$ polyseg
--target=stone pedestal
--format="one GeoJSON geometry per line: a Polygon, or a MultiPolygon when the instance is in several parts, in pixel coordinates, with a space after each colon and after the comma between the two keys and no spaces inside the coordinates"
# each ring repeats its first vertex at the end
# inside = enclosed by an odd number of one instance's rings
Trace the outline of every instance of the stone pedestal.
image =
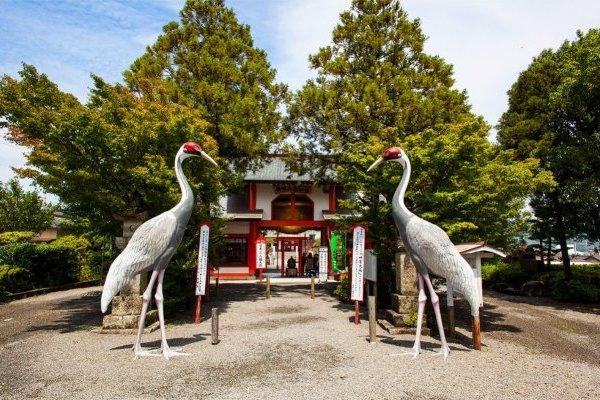
{"type": "MultiPolygon", "coordinates": [[[[138,324],[142,307],[142,300],[141,296],[147,285],[147,276],[145,272],[134,277],[121,291],[119,295],[115,296],[111,304],[111,312],[103,317],[101,333],[128,333],[137,332],[138,324]]],[[[131,218],[122,218],[123,224],[123,236],[115,239],[117,248],[122,251],[126,246],[133,233],[143,222],[148,216],[144,214],[139,214],[135,217],[131,218]]],[[[146,325],[145,332],[153,331],[158,328],[158,317],[157,310],[148,310],[146,318],[146,325]]]]}
{"type": "MultiPolygon", "coordinates": [[[[412,320],[416,320],[416,316],[418,304],[418,297],[417,272],[415,266],[402,246],[395,255],[396,275],[396,286],[399,293],[392,293],[392,308],[387,310],[385,314],[386,319],[379,322],[382,327],[391,334],[412,333],[416,333],[416,328],[411,326],[414,322],[407,326],[412,320]]],[[[422,332],[425,336],[429,334],[429,330],[426,326],[426,322],[424,317],[423,322],[422,332]]]]}

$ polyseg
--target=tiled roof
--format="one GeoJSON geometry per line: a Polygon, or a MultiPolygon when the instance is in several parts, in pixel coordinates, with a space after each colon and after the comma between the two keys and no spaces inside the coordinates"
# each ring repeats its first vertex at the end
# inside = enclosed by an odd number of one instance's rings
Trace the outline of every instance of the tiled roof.
{"type": "Polygon", "coordinates": [[[464,243],[456,245],[455,246],[459,252],[464,255],[468,254],[483,253],[490,253],[495,254],[501,257],[506,257],[506,254],[501,251],[490,246],[487,246],[485,242],[481,241],[483,242],[478,242],[464,243]]]}
{"type": "Polygon", "coordinates": [[[483,242],[478,242],[462,243],[454,246],[458,249],[460,253],[471,250],[481,247],[485,245],[485,242],[481,241],[483,242]]]}
{"type": "MultiPolygon", "coordinates": [[[[302,174],[298,174],[290,170],[282,158],[274,156],[264,161],[261,167],[254,171],[250,170],[246,173],[245,180],[250,181],[286,181],[293,182],[297,181],[302,182],[309,182],[313,180],[309,173],[302,174]]],[[[328,170],[326,174],[330,177],[334,176],[332,170],[328,170]]]]}

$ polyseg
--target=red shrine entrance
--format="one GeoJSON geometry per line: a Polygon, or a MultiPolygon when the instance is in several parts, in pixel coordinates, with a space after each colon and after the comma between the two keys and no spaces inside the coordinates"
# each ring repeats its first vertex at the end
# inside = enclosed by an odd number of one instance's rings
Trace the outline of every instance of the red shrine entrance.
{"type": "MultiPolygon", "coordinates": [[[[267,220],[257,223],[257,231],[268,231],[287,232],[291,226],[297,235],[291,236],[280,236],[277,234],[271,241],[276,250],[277,266],[281,276],[286,276],[286,271],[288,259],[284,258],[291,253],[296,263],[296,267],[298,271],[298,276],[305,276],[304,254],[309,252],[316,254],[318,250],[309,248],[310,242],[308,237],[301,235],[307,231],[316,231],[320,233],[318,238],[321,246],[326,246],[329,253],[329,240],[330,234],[335,225],[331,222],[308,220],[299,220],[295,221],[287,220],[267,220]]],[[[332,275],[330,257],[328,257],[328,274],[332,275]]]]}
{"type": "MultiPolygon", "coordinates": [[[[266,265],[268,274],[285,276],[290,275],[286,269],[288,261],[293,258],[297,271],[292,275],[305,276],[306,271],[303,254],[312,253],[313,257],[318,253],[319,247],[328,249],[328,275],[332,276],[330,246],[330,236],[335,227],[335,220],[341,217],[337,212],[336,184],[317,184],[310,181],[305,181],[297,177],[291,180],[282,172],[284,165],[275,159],[271,164],[266,164],[262,172],[250,174],[246,177],[246,190],[236,195],[231,195],[222,204],[226,211],[224,217],[228,220],[225,225],[225,239],[226,247],[218,275],[224,278],[251,278],[258,275],[256,254],[257,240],[260,236],[265,238],[267,253],[266,265]]],[[[315,269],[315,258],[308,263],[315,269]]],[[[313,258],[307,255],[307,260],[313,258]]]]}

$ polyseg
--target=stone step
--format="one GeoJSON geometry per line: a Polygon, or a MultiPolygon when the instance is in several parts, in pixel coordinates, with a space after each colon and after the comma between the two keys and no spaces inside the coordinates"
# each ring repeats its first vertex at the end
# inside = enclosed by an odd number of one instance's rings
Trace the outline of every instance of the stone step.
{"type": "MultiPolygon", "coordinates": [[[[416,328],[403,326],[398,327],[394,326],[388,321],[384,319],[380,319],[378,322],[379,326],[387,332],[392,335],[408,334],[415,335],[416,333],[416,328]]],[[[430,335],[430,329],[426,327],[422,327],[422,335],[430,335]]]]}
{"type": "MultiPolygon", "coordinates": [[[[103,316],[102,327],[103,330],[112,330],[137,329],[140,317],[140,314],[124,315],[115,315],[111,314],[103,316]]],[[[147,327],[153,325],[158,319],[158,314],[157,310],[149,310],[146,315],[145,323],[147,327]]]]}
{"type": "Polygon", "coordinates": [[[393,293],[391,296],[391,303],[392,301],[391,309],[397,313],[403,314],[407,314],[412,310],[417,310],[418,304],[418,297],[411,295],[404,295],[393,293]]]}

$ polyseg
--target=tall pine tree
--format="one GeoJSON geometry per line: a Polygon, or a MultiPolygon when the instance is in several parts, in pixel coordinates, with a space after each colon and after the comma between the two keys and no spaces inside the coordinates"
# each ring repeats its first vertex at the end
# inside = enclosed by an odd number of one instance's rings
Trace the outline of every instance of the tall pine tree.
{"type": "Polygon", "coordinates": [[[208,122],[207,134],[217,141],[220,156],[242,160],[265,154],[282,140],[282,132],[279,128],[280,115],[279,109],[287,93],[286,86],[275,82],[276,71],[270,66],[264,51],[254,47],[249,27],[239,23],[232,9],[225,7],[223,0],[188,0],[181,12],[181,21],[168,23],[163,29],[163,33],[131,67],[124,75],[129,88],[135,92],[162,102],[186,104],[199,111],[202,118],[208,122]]]}
{"type": "Polygon", "coordinates": [[[323,159],[320,154],[330,155],[335,162],[338,181],[350,192],[359,193],[358,197],[345,202],[346,206],[359,210],[365,210],[374,242],[384,260],[392,260],[396,231],[390,215],[390,205],[378,202],[381,193],[390,201],[402,174],[401,167],[395,163],[374,173],[366,174],[367,167],[387,147],[394,145],[404,148],[413,165],[413,173],[406,198],[413,212],[443,227],[454,241],[483,240],[500,245],[508,245],[524,225],[523,212],[524,198],[536,188],[553,183],[549,174],[535,172],[538,162],[534,159],[514,160],[512,152],[502,150],[488,140],[489,127],[482,118],[471,113],[466,93],[455,89],[451,66],[441,58],[424,52],[425,37],[418,20],[411,20],[396,0],[354,0],[349,10],[341,14],[339,23],[333,30],[332,43],[310,57],[311,66],[317,71],[317,78],[308,82],[293,98],[287,128],[298,138],[300,151],[309,157],[314,167],[323,159]]]}

